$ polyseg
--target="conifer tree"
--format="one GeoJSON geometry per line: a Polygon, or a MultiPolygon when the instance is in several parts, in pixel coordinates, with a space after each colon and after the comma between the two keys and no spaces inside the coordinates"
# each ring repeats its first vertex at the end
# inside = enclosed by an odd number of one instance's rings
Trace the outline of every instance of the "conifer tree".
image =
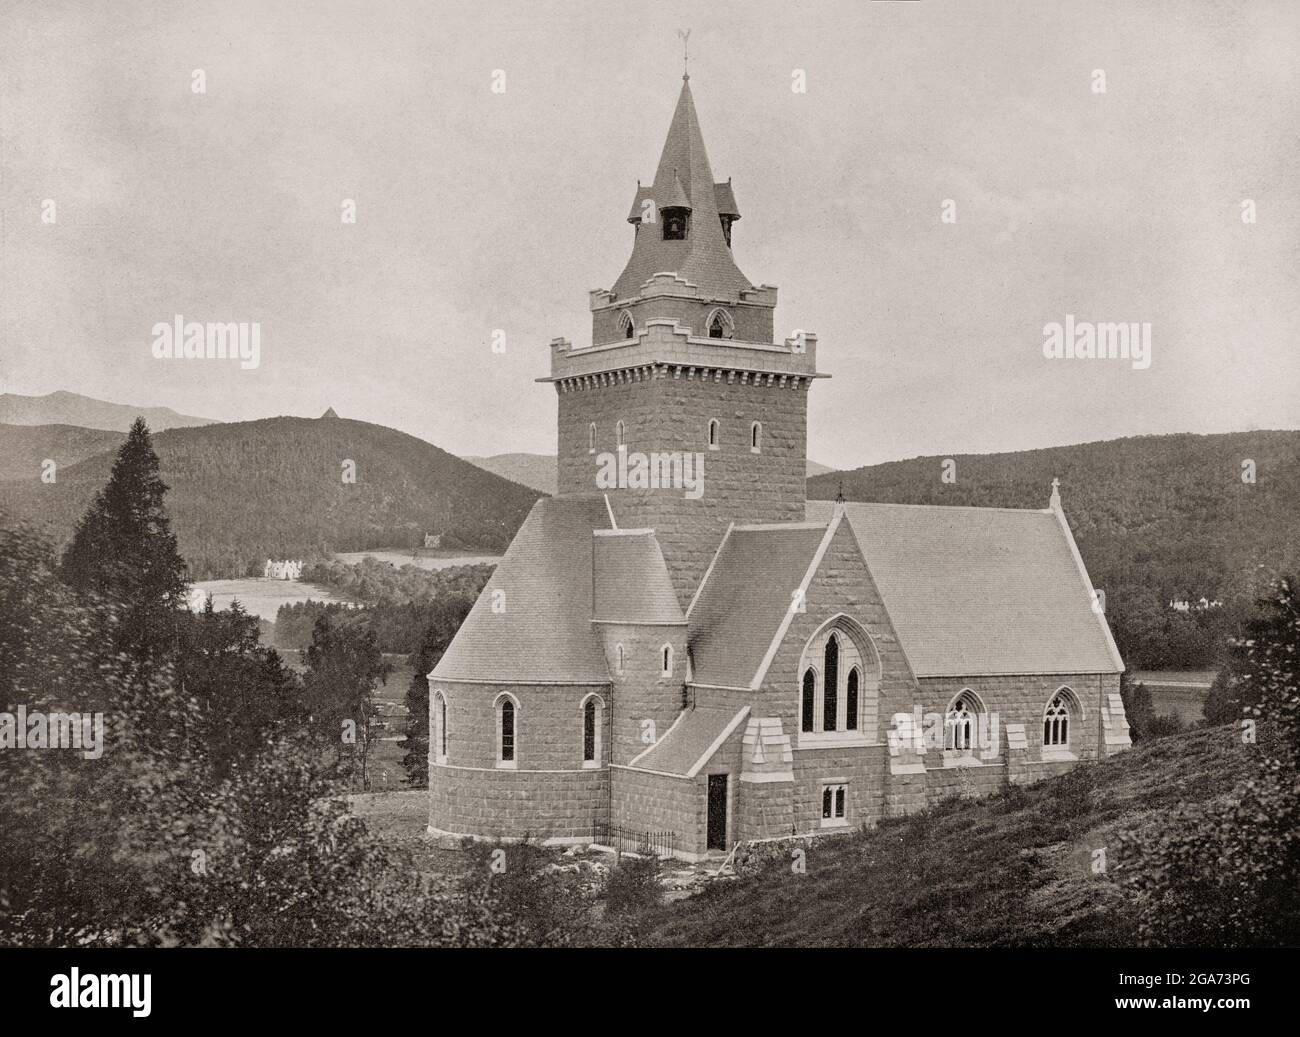
{"type": "Polygon", "coordinates": [[[144,418],[137,418],[117,455],[108,482],[82,518],[61,562],[61,578],[76,590],[98,596],[116,609],[118,620],[114,636],[115,646],[138,659],[166,657],[174,640],[177,612],[185,602],[185,570],[164,504],[167,488],[159,475],[159,465],[144,418]]]}

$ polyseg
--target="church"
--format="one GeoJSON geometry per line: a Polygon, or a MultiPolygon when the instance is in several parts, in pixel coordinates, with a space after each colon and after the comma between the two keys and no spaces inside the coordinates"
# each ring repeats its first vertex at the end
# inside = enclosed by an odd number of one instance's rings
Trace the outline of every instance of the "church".
{"type": "Polygon", "coordinates": [[[1043,510],[807,501],[805,487],[808,400],[819,378],[817,336],[807,331],[774,343],[775,287],[750,282],[732,254],[740,211],[731,182],[714,179],[686,75],[652,183],[637,186],[627,218],[634,232],[631,256],[612,288],[590,292],[591,344],[551,341],[549,377],[558,399],[558,492],[538,500],[444,655],[430,674],[429,833],[432,837],[525,838],[555,844],[602,843],[613,833],[643,833],[654,847],[688,861],[726,853],[739,842],[804,837],[867,825],[955,796],[984,795],[1120,751],[1131,744],[1118,686],[1123,665],[1066,520],[1055,481],[1043,510]]]}

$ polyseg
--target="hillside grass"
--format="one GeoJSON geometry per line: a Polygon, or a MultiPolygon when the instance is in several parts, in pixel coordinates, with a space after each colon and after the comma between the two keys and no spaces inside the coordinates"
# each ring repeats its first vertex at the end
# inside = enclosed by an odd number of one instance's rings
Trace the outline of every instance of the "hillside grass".
{"type": "Polygon", "coordinates": [[[1237,783],[1250,775],[1257,746],[1242,745],[1237,727],[1224,725],[1166,737],[1056,778],[980,800],[948,800],[912,817],[885,820],[877,828],[818,839],[806,845],[806,874],[792,871],[791,844],[779,844],[769,867],[757,876],[713,883],[700,894],[644,916],[638,928],[645,943],[668,946],[1134,946],[1137,941],[1123,887],[1117,834],[1168,823],[1179,807],[1230,796],[1237,783]],[[1096,875],[1090,866],[1096,849],[1106,849],[1106,875],[1096,875]]]}

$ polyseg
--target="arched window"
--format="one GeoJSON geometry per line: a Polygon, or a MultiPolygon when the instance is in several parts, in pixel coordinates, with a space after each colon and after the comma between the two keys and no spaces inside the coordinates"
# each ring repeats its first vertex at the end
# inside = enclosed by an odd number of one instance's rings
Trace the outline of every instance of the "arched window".
{"type": "Polygon", "coordinates": [[[881,671],[878,654],[869,636],[859,623],[841,614],[829,620],[808,639],[799,663],[799,731],[806,744],[818,744],[822,741],[876,739],[881,671]]]}
{"type": "Polygon", "coordinates": [[[622,448],[625,444],[625,427],[623,421],[619,420],[616,426],[616,445],[622,448]]]}
{"type": "Polygon", "coordinates": [[[838,680],[839,664],[839,639],[833,633],[827,641],[824,653],[823,731],[836,731],[838,724],[838,700],[839,684],[838,680]]]}
{"type": "Polygon", "coordinates": [[[673,650],[671,645],[665,644],[661,648],[662,675],[667,677],[672,675],[673,665],[673,650]]]}
{"type": "Polygon", "coordinates": [[[595,453],[596,443],[596,426],[594,422],[589,425],[589,440],[588,453],[595,453]]]}
{"type": "Polygon", "coordinates": [[[710,450],[715,450],[719,449],[720,441],[720,426],[717,419],[710,419],[707,429],[707,442],[710,450]]]}
{"type": "Polygon", "coordinates": [[[802,684],[801,722],[801,731],[811,733],[814,729],[816,689],[816,674],[810,667],[804,673],[802,684]]]}
{"type": "Polygon", "coordinates": [[[436,763],[445,764],[447,760],[447,705],[445,696],[441,691],[434,694],[432,714],[433,726],[431,733],[431,742],[436,763]]]}
{"type": "Polygon", "coordinates": [[[1043,730],[1043,746],[1066,748],[1069,744],[1070,702],[1064,692],[1058,692],[1049,702],[1044,715],[1043,730]]]}
{"type": "Polygon", "coordinates": [[[625,672],[625,649],[623,643],[616,644],[616,672],[621,675],[625,672]]]}
{"type": "Polygon", "coordinates": [[[583,752],[582,759],[584,767],[594,767],[600,765],[602,750],[602,736],[604,703],[597,695],[591,694],[582,702],[582,742],[583,752]]]}
{"type": "Polygon", "coordinates": [[[516,762],[518,741],[518,703],[509,693],[503,693],[496,699],[497,741],[497,766],[514,767],[516,762]]]}
{"type": "Polygon", "coordinates": [[[709,337],[717,339],[723,338],[725,326],[720,314],[714,316],[713,320],[709,327],[709,337]]]}
{"type": "Polygon", "coordinates": [[[762,444],[762,427],[761,422],[756,421],[751,424],[751,452],[761,452],[762,444]]]}
{"type": "Polygon", "coordinates": [[[945,749],[963,751],[975,749],[975,733],[976,719],[979,709],[974,699],[969,693],[963,692],[956,697],[945,714],[945,749]]]}
{"type": "Polygon", "coordinates": [[[634,322],[630,314],[626,309],[620,312],[619,323],[619,328],[624,338],[632,338],[635,334],[635,329],[634,322]]]}

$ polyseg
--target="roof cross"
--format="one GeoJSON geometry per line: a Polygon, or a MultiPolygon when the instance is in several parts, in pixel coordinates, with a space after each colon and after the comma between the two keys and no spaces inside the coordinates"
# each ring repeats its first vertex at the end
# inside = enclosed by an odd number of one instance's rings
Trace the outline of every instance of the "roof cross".
{"type": "Polygon", "coordinates": [[[689,41],[690,29],[683,30],[679,29],[677,32],[678,36],[683,40],[684,80],[689,80],[689,41]]]}

